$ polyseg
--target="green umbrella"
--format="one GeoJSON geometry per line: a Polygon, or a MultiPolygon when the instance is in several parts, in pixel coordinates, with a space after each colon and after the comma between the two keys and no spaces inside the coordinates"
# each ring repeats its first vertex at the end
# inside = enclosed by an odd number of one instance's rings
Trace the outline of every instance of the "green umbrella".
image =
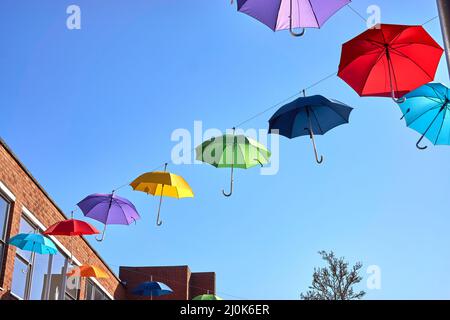
{"type": "Polygon", "coordinates": [[[233,191],[233,174],[234,168],[248,169],[258,165],[262,166],[268,163],[271,155],[270,151],[265,146],[254,140],[244,135],[234,135],[235,130],[233,127],[233,134],[227,134],[217,137],[212,138],[204,142],[200,145],[196,147],[196,159],[203,162],[210,164],[217,168],[231,168],[231,173],[230,192],[226,193],[222,191],[225,196],[230,197],[233,191]]]}
{"type": "Polygon", "coordinates": [[[223,299],[213,294],[202,294],[204,295],[199,295],[193,298],[192,300],[203,300],[207,301],[218,300],[223,300],[223,299]]]}

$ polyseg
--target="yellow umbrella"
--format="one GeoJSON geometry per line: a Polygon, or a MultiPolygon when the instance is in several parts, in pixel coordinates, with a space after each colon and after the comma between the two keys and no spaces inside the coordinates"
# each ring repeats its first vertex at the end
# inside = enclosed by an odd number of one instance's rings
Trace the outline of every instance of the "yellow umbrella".
{"type": "Polygon", "coordinates": [[[163,196],[178,198],[194,197],[193,191],[186,181],[180,176],[166,171],[167,167],[167,162],[165,165],[164,172],[160,171],[150,172],[143,174],[130,183],[130,186],[136,191],[141,191],[156,196],[160,196],[157,219],[157,225],[159,226],[163,223],[160,219],[160,212],[163,196]]]}
{"type": "Polygon", "coordinates": [[[98,267],[90,265],[82,265],[82,266],[74,268],[67,273],[68,276],[91,277],[89,278],[109,278],[108,274],[102,269],[98,267]]]}

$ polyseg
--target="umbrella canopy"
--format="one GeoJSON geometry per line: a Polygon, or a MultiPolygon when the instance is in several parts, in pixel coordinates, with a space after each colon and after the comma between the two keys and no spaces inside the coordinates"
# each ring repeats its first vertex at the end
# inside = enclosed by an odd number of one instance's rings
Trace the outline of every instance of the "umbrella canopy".
{"type": "Polygon", "coordinates": [[[313,145],[316,160],[319,164],[323,162],[323,156],[319,160],[315,144],[314,135],[322,135],[336,127],[349,122],[349,118],[352,108],[336,100],[331,100],[319,95],[298,98],[282,107],[273,115],[269,121],[269,133],[277,133],[290,139],[301,136],[309,135],[313,145]]]}
{"type": "Polygon", "coordinates": [[[223,299],[216,295],[212,294],[202,294],[204,295],[199,295],[193,298],[192,300],[201,300],[208,301],[219,300],[223,300],[223,299]]]}
{"type": "Polygon", "coordinates": [[[431,141],[434,145],[450,145],[450,89],[439,83],[431,83],[423,86],[406,95],[406,102],[399,105],[404,116],[407,126],[418,132],[422,135],[416,145],[421,150],[426,149],[426,147],[419,146],[424,137],[431,141]]]}
{"type": "Polygon", "coordinates": [[[160,219],[160,210],[163,196],[178,198],[194,197],[193,191],[187,182],[180,176],[166,171],[167,167],[167,163],[165,163],[165,172],[160,172],[160,171],[144,173],[133,181],[130,185],[134,190],[144,192],[156,196],[160,196],[160,201],[157,218],[157,225],[159,226],[163,223],[160,219]]]}
{"type": "Polygon", "coordinates": [[[395,25],[389,24],[380,24],[366,31],[343,45],[338,75],[346,82],[361,96],[372,96],[391,97],[397,102],[405,101],[401,97],[413,90],[433,80],[443,51],[439,44],[428,34],[422,26],[395,25]]]}
{"type": "Polygon", "coordinates": [[[231,179],[230,192],[228,193],[223,192],[224,196],[230,197],[233,191],[233,176],[234,168],[248,169],[258,165],[262,166],[268,163],[271,155],[270,151],[263,145],[249,137],[242,135],[234,135],[235,130],[233,127],[233,134],[227,134],[217,137],[212,138],[204,142],[200,145],[196,147],[196,159],[203,162],[210,164],[217,168],[231,168],[231,179]]]}
{"type": "Polygon", "coordinates": [[[149,282],[144,282],[140,284],[135,288],[133,289],[132,293],[135,295],[146,297],[157,297],[167,295],[173,293],[173,290],[165,284],[160,282],[152,281],[147,281],[149,282]]]}
{"type": "Polygon", "coordinates": [[[237,5],[238,11],[246,14],[260,21],[274,31],[289,29],[292,35],[296,36],[300,36],[304,34],[304,30],[300,33],[295,33],[294,28],[319,28],[333,15],[340,9],[351,2],[350,0],[329,0],[325,1],[321,0],[237,0],[237,5]]]}
{"type": "Polygon", "coordinates": [[[128,225],[137,221],[140,217],[134,205],[127,199],[118,196],[113,193],[111,194],[93,194],[88,196],[77,204],[85,216],[97,220],[105,225],[102,236],[98,241],[103,241],[107,225],[113,224],[120,225],[128,225]]]}
{"type": "Polygon", "coordinates": [[[108,274],[102,269],[98,267],[90,265],[81,265],[83,266],[76,267],[70,270],[67,274],[69,276],[87,277],[92,278],[109,278],[108,274]]]}
{"type": "Polygon", "coordinates": [[[94,227],[88,223],[80,220],[72,219],[68,219],[54,224],[47,229],[44,233],[44,235],[72,236],[88,235],[99,234],[100,232],[94,227]]]}
{"type": "Polygon", "coordinates": [[[58,251],[53,241],[50,239],[40,234],[27,234],[21,233],[23,234],[18,234],[13,237],[9,240],[9,244],[17,247],[23,250],[37,253],[42,254],[48,254],[53,255],[57,253],[58,251]]]}

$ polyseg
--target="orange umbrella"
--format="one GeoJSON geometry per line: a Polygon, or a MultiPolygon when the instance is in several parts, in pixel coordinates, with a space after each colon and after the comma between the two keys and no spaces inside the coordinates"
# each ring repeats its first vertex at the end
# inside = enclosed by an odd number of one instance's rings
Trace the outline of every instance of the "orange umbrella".
{"type": "Polygon", "coordinates": [[[98,267],[90,265],[81,265],[83,266],[76,267],[69,271],[67,274],[69,276],[88,277],[93,278],[109,278],[108,274],[102,269],[98,267]]]}

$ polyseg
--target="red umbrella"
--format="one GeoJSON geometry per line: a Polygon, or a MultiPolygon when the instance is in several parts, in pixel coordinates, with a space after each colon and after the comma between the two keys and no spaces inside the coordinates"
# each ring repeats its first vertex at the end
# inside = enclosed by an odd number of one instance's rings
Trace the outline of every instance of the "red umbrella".
{"type": "Polygon", "coordinates": [[[94,227],[88,223],[80,220],[73,219],[69,219],[56,223],[48,228],[44,233],[46,235],[74,236],[85,235],[99,234],[100,232],[94,227]]]}
{"type": "Polygon", "coordinates": [[[397,102],[401,103],[405,99],[398,99],[413,90],[427,83],[433,81],[443,52],[441,47],[425,30],[422,26],[415,26],[384,24],[380,24],[366,31],[343,45],[341,59],[338,76],[346,82],[361,96],[370,96],[391,97],[397,102]]]}

